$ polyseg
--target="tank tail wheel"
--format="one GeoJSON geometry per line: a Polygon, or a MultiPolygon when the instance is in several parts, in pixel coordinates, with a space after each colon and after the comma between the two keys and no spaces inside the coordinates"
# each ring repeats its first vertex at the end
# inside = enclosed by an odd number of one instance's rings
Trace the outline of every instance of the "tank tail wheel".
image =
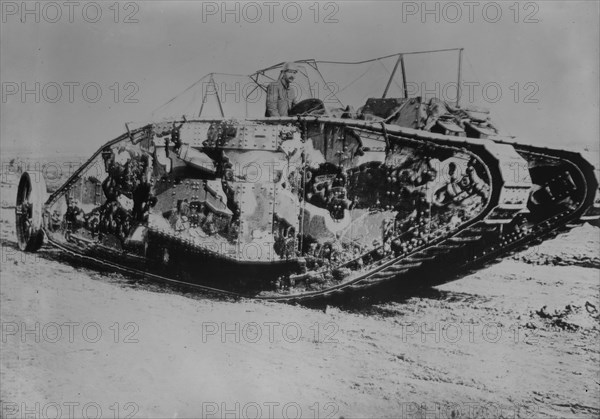
{"type": "Polygon", "coordinates": [[[16,231],[19,248],[23,251],[35,252],[42,246],[44,237],[42,211],[46,198],[47,192],[45,180],[43,176],[40,172],[24,172],[21,176],[18,187],[15,211],[16,217],[16,231]]]}

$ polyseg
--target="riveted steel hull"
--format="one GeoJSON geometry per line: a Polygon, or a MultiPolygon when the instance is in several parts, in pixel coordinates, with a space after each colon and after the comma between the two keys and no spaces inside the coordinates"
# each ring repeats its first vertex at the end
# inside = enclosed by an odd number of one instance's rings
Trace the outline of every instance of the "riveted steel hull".
{"type": "Polygon", "coordinates": [[[568,180],[557,183],[550,175],[536,174],[532,183],[532,151],[519,150],[507,143],[437,134],[386,124],[347,119],[307,117],[238,121],[216,120],[178,121],[149,125],[122,136],[104,146],[45,202],[44,228],[49,242],[80,258],[155,279],[184,283],[223,294],[278,300],[301,300],[327,297],[344,292],[360,292],[384,284],[401,287],[404,279],[421,277],[424,284],[451,280],[455,274],[523,246],[581,215],[593,202],[597,185],[587,169],[550,154],[537,158],[538,166],[567,166],[568,180]],[[554,188],[576,185],[551,208],[531,198],[546,182],[554,188]],[[525,168],[517,175],[514,168],[525,168]]]}

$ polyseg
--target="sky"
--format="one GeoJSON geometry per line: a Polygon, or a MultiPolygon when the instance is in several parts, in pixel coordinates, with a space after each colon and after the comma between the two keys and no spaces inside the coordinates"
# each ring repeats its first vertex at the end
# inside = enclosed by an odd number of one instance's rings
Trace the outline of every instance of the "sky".
{"type": "MultiPolygon", "coordinates": [[[[126,121],[150,121],[154,110],[210,72],[248,74],[276,63],[308,58],[337,61],[359,61],[400,52],[463,47],[463,104],[489,107],[493,119],[504,133],[517,136],[517,141],[553,147],[598,149],[600,135],[599,120],[599,3],[595,1],[530,1],[466,2],[407,1],[235,2],[165,1],[28,2],[1,0],[2,16],[0,35],[0,78],[3,86],[0,107],[0,150],[7,151],[74,154],[89,153],[124,132],[126,121]]],[[[445,89],[456,73],[456,57],[436,62],[416,59],[406,66],[408,79],[429,81],[412,85],[415,94],[455,96],[454,89],[445,89]],[[440,88],[432,79],[443,73],[440,88]]],[[[380,96],[394,62],[387,60],[379,69],[375,96],[380,96]]],[[[202,91],[188,90],[188,105],[195,108],[201,102],[202,91]]],[[[351,76],[340,72],[340,80],[351,76]]],[[[364,103],[351,103],[356,109],[364,103]]]]}

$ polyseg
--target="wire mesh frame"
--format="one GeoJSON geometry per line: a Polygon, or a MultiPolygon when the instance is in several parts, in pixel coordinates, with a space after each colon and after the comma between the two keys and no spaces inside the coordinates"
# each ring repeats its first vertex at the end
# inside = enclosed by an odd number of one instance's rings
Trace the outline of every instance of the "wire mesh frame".
{"type": "MultiPolygon", "coordinates": [[[[343,104],[331,89],[319,69],[318,64],[345,64],[350,65],[363,64],[388,58],[398,57],[386,85],[382,98],[386,97],[388,90],[396,75],[399,65],[401,69],[402,81],[402,89],[404,97],[408,98],[407,77],[404,57],[408,55],[431,54],[435,53],[457,51],[458,55],[457,90],[456,107],[460,106],[462,76],[462,55],[465,48],[450,48],[444,49],[421,51],[402,52],[372,59],[360,61],[352,62],[332,61],[309,59],[295,61],[295,63],[302,63],[310,65],[317,73],[334,98],[343,106],[343,104]]],[[[257,88],[259,87],[266,91],[266,87],[260,84],[258,80],[261,75],[267,77],[266,72],[272,70],[282,67],[286,63],[282,62],[257,71],[250,76],[251,80],[257,84],[257,88]]],[[[314,93],[311,87],[310,78],[307,72],[306,76],[312,96],[314,93]]],[[[246,100],[254,90],[254,88],[246,97],[246,100]]]]}
{"type": "MultiPolygon", "coordinates": [[[[442,49],[422,51],[402,52],[376,58],[365,60],[352,62],[306,59],[295,61],[297,63],[310,65],[316,72],[330,93],[341,106],[345,106],[336,95],[323,76],[319,69],[318,64],[335,64],[350,65],[363,64],[389,58],[397,57],[397,60],[388,80],[382,98],[385,98],[390,86],[394,79],[399,65],[401,67],[402,81],[402,88],[405,99],[408,95],[407,82],[404,57],[408,55],[429,54],[443,52],[458,51],[458,59],[457,93],[456,106],[460,106],[462,74],[462,57],[464,48],[449,48],[447,49],[442,49]]],[[[247,76],[256,86],[251,91],[247,93],[244,99],[246,104],[245,113],[247,118],[248,110],[247,106],[248,98],[259,88],[266,92],[267,87],[258,80],[261,76],[269,79],[272,81],[277,81],[265,73],[265,72],[284,67],[285,62],[281,62],[266,68],[261,69],[247,76]]],[[[193,87],[208,76],[210,78],[209,83],[213,87],[221,116],[225,117],[222,103],[218,94],[217,88],[214,78],[214,74],[223,75],[230,75],[225,73],[209,73],[189,87],[184,92],[193,87]]],[[[206,102],[208,92],[206,91],[203,97],[201,106],[197,117],[200,118],[206,102]]],[[[308,73],[306,73],[311,96],[314,95],[308,73]]],[[[159,108],[157,110],[171,102],[180,95],[177,95],[159,108]]]]}

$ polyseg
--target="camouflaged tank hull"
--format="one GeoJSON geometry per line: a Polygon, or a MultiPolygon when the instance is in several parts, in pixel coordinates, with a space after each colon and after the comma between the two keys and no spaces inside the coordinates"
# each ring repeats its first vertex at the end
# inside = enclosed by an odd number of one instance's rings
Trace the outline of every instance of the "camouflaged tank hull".
{"type": "Polygon", "coordinates": [[[188,284],[220,294],[289,301],[323,298],[350,291],[362,291],[383,284],[401,287],[409,277],[429,284],[452,280],[454,275],[530,245],[585,217],[597,219],[597,182],[594,167],[578,154],[522,146],[488,139],[460,137],[362,120],[301,116],[252,120],[187,120],[150,124],[123,135],[102,147],[60,188],[40,204],[39,186],[31,176],[21,182],[17,204],[17,224],[21,248],[34,251],[41,244],[39,231],[43,231],[49,243],[80,259],[152,279],[188,284]]]}

